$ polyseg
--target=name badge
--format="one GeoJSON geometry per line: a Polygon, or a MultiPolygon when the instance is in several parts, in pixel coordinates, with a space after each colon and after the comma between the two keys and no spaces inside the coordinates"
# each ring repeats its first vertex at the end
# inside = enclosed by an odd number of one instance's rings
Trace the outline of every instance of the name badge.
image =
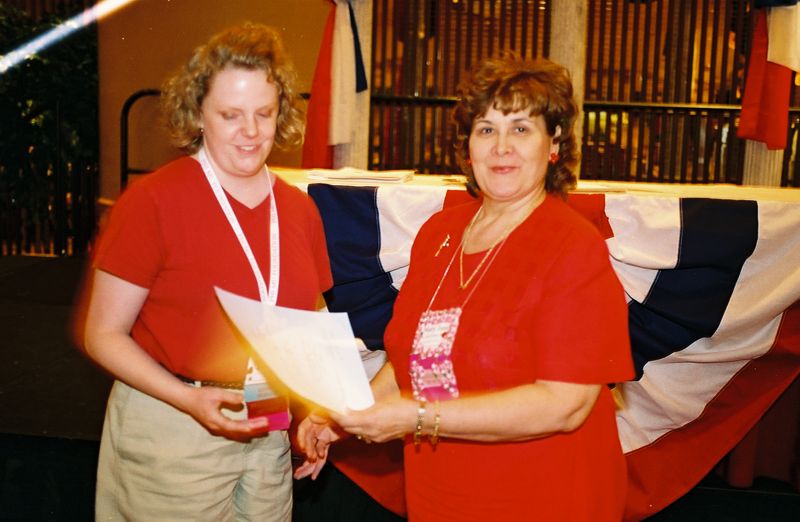
{"type": "Polygon", "coordinates": [[[277,393],[271,388],[264,377],[250,361],[244,387],[244,397],[247,409],[248,419],[266,418],[268,422],[265,432],[283,430],[288,430],[291,420],[288,397],[277,393]]]}
{"type": "Polygon", "coordinates": [[[432,401],[453,399],[458,397],[459,393],[451,356],[451,352],[462,309],[457,307],[444,310],[427,311],[422,314],[417,328],[412,346],[412,352],[409,357],[411,378],[414,397],[418,400],[432,401]]]}

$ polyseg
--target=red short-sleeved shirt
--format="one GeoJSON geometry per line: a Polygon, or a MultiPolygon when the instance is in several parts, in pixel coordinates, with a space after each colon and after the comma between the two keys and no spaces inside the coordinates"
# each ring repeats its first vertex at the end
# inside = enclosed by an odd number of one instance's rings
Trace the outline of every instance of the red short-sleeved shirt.
{"type": "MultiPolygon", "coordinates": [[[[511,234],[463,310],[451,356],[461,394],[505,389],[540,379],[580,383],[613,383],[633,377],[627,326],[627,310],[623,290],[610,264],[605,243],[592,225],[556,197],[550,196],[511,234]]],[[[485,443],[442,439],[434,451],[427,443],[417,448],[407,440],[405,448],[406,493],[410,520],[619,520],[623,512],[626,481],[625,465],[616,430],[613,401],[606,386],[585,423],[573,432],[530,441],[510,443],[485,443]]],[[[420,314],[425,310],[438,283],[442,285],[432,309],[461,306],[467,292],[458,287],[458,258],[445,279],[440,280],[466,225],[479,208],[476,202],[444,210],[430,219],[422,228],[413,247],[409,274],[400,293],[384,340],[402,392],[411,395],[408,358],[420,314]],[[450,246],[435,254],[449,234],[450,246]]],[[[465,275],[477,266],[483,253],[465,256],[465,275]]]]}
{"type": "MultiPolygon", "coordinates": [[[[214,286],[258,300],[257,283],[240,244],[214,196],[198,162],[188,157],[172,162],[130,186],[116,203],[102,237],[93,263],[96,267],[150,291],[130,334],[152,357],[173,372],[201,380],[238,381],[244,377],[248,355],[243,340],[225,315],[214,294],[214,286]]],[[[320,293],[333,285],[323,227],[317,208],[306,194],[278,178],[273,187],[279,217],[280,243],[280,280],[277,305],[309,310],[315,309],[320,293]]],[[[251,210],[229,196],[230,202],[257,260],[265,281],[269,285],[269,198],[251,210]]]]}

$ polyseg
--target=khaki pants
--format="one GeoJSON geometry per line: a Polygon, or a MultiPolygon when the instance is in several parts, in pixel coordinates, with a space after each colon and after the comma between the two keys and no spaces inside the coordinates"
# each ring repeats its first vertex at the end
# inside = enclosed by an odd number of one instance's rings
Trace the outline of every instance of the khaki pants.
{"type": "MultiPolygon", "coordinates": [[[[117,381],[114,385],[108,402],[98,465],[96,501],[96,520],[159,520],[228,521],[239,520],[290,521],[292,507],[292,481],[289,443],[286,431],[276,431],[247,443],[242,443],[211,435],[191,417],[162,402],[117,381]]],[[[231,418],[245,418],[246,412],[225,412],[231,418]]]]}

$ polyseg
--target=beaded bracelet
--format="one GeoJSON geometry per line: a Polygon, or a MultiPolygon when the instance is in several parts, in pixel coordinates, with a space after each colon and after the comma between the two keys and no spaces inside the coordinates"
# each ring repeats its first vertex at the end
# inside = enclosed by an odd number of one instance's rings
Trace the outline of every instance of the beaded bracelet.
{"type": "Polygon", "coordinates": [[[439,407],[439,403],[437,400],[434,404],[434,413],[435,411],[433,431],[429,437],[430,444],[435,448],[437,444],[439,439],[440,417],[439,407]]]}
{"type": "Polygon", "coordinates": [[[417,420],[415,430],[413,437],[413,442],[415,446],[419,446],[421,442],[422,438],[423,424],[426,411],[426,403],[423,399],[419,403],[417,413],[417,420]]]}

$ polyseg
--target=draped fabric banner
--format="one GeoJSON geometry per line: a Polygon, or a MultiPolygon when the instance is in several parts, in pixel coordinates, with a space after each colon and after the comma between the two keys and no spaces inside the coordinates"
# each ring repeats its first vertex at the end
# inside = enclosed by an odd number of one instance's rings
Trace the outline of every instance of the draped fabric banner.
{"type": "Polygon", "coordinates": [[[302,154],[302,167],[307,168],[331,168],[333,164],[333,149],[329,144],[332,48],[336,13],[335,3],[332,2],[331,9],[325,27],[313,79],[307,113],[307,122],[302,154]]]}
{"type": "Polygon", "coordinates": [[[800,73],[800,3],[792,0],[793,4],[770,9],[768,13],[768,39],[770,43],[768,51],[768,61],[784,66],[800,73]]]}
{"type": "Polygon", "coordinates": [[[800,234],[800,203],[686,198],[661,198],[608,195],[605,210],[615,236],[607,241],[615,268],[629,296],[630,332],[638,379],[616,387],[624,406],[618,413],[618,430],[629,467],[627,517],[634,521],[662,509],[695,486],[747,432],[800,371],[800,278],[800,234]]]}
{"type": "Polygon", "coordinates": [[[772,48],[786,52],[774,52],[783,59],[797,43],[800,38],[800,27],[794,26],[792,31],[788,23],[783,23],[784,17],[781,13],[774,18],[780,20],[781,30],[777,29],[772,33],[768,33],[767,16],[777,9],[795,9],[795,7],[775,7],[768,9],[756,9],[750,57],[737,137],[762,142],[771,150],[785,149],[787,142],[792,70],[784,65],[770,61],[768,55],[772,48]],[[774,42],[769,37],[775,37],[774,42]]]}
{"type": "Polygon", "coordinates": [[[357,111],[356,94],[367,89],[366,72],[362,54],[355,14],[349,0],[333,0],[323,35],[314,75],[307,115],[307,128],[303,148],[302,167],[307,168],[334,168],[333,146],[352,143],[357,122],[357,111]]]}
{"type": "Polygon", "coordinates": [[[352,29],[349,3],[340,1],[336,5],[333,40],[331,54],[331,72],[330,115],[328,145],[334,145],[348,143],[352,140],[354,125],[356,91],[355,41],[352,29]]]}
{"type": "MultiPolygon", "coordinates": [[[[615,390],[623,405],[617,415],[619,434],[629,467],[627,518],[635,521],[659,511],[694,487],[753,425],[800,371],[800,191],[714,187],[654,186],[647,184],[620,184],[605,193],[573,193],[568,202],[593,222],[607,239],[611,261],[628,295],[631,339],[638,379],[617,385],[615,390]]],[[[448,190],[448,186],[386,185],[378,187],[355,187],[312,184],[306,189],[320,208],[327,236],[335,285],[327,297],[330,310],[349,312],[355,334],[365,339],[371,350],[382,347],[382,331],[390,317],[395,296],[406,274],[411,243],[419,227],[434,211],[470,198],[463,190],[448,190]]],[[[371,445],[365,458],[366,445],[352,443],[332,450],[332,461],[375,498],[394,511],[403,513],[400,445],[371,445]]]]}

